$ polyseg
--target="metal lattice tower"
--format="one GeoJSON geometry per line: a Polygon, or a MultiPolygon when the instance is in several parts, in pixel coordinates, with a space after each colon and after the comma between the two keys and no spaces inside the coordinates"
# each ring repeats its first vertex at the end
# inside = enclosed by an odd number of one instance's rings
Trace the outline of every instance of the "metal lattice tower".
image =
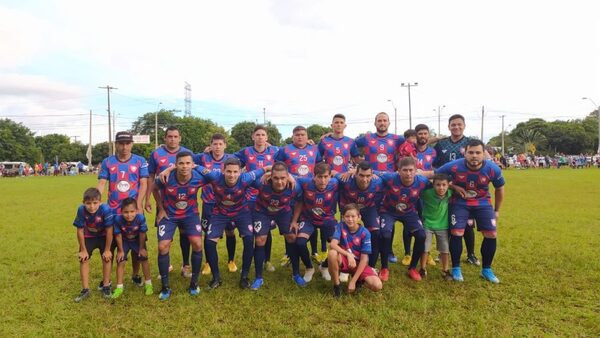
{"type": "Polygon", "coordinates": [[[184,115],[187,117],[191,117],[191,85],[187,82],[185,82],[185,88],[184,86],[185,92],[185,110],[184,115]]]}

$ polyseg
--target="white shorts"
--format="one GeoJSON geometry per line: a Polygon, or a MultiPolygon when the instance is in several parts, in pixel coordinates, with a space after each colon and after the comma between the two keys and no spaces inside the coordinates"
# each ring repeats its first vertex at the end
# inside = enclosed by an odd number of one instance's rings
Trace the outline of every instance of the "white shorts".
{"type": "Polygon", "coordinates": [[[429,230],[425,230],[426,234],[425,247],[425,252],[430,252],[432,244],[432,239],[435,234],[436,240],[436,244],[437,250],[441,253],[449,253],[449,239],[448,230],[441,230],[435,231],[429,230]]]}

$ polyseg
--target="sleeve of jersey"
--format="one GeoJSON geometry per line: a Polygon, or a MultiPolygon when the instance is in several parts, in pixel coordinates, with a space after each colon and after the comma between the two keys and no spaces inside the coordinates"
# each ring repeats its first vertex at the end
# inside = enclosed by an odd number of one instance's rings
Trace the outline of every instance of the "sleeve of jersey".
{"type": "Polygon", "coordinates": [[[341,223],[337,223],[339,224],[336,224],[334,233],[332,238],[339,241],[341,237],[341,223]]]}
{"type": "Polygon", "coordinates": [[[323,161],[323,157],[321,153],[318,151],[317,150],[316,157],[316,163],[322,162],[323,161]]]}
{"type": "Polygon", "coordinates": [[[318,147],[318,153],[322,156],[324,155],[325,149],[324,143],[322,139],[319,143],[317,149],[318,147]]]}
{"type": "Polygon", "coordinates": [[[121,232],[120,227],[116,218],[115,217],[115,222],[113,222],[113,234],[120,234],[121,232]]]}
{"type": "Polygon", "coordinates": [[[140,232],[146,233],[148,229],[146,220],[144,215],[140,214],[137,216],[140,217],[140,232]]]}
{"type": "Polygon", "coordinates": [[[193,154],[192,158],[194,163],[197,165],[201,165],[204,163],[201,163],[201,158],[200,154],[193,154]]]}
{"type": "Polygon", "coordinates": [[[108,168],[107,163],[106,163],[108,159],[105,159],[102,161],[101,168],[98,175],[98,179],[104,179],[108,180],[110,176],[109,177],[109,172],[108,168]]]}
{"type": "Polygon", "coordinates": [[[368,231],[364,231],[364,236],[361,247],[361,253],[364,254],[371,254],[372,252],[371,236],[369,232],[368,231]]]}
{"type": "Polygon", "coordinates": [[[77,211],[76,217],[75,218],[73,222],[73,225],[78,228],[83,228],[84,226],[83,206],[80,206],[77,211]]]}
{"type": "Polygon", "coordinates": [[[492,183],[495,188],[497,188],[501,187],[505,185],[505,181],[501,170],[498,165],[492,164],[490,169],[492,172],[493,176],[492,183]]]}
{"type": "Polygon", "coordinates": [[[234,154],[232,155],[235,156],[240,161],[242,169],[246,164],[246,160],[245,149],[241,149],[241,150],[237,152],[234,154]]]}
{"type": "Polygon", "coordinates": [[[144,158],[140,156],[140,177],[143,178],[148,178],[149,176],[148,164],[144,158]]]}
{"type": "Polygon", "coordinates": [[[356,142],[352,142],[350,149],[351,158],[352,157],[356,157],[360,155],[359,149],[358,148],[356,142]]]}
{"type": "Polygon", "coordinates": [[[388,172],[375,170],[374,169],[373,173],[381,178],[384,184],[386,185],[393,180],[394,176],[395,173],[388,172]]]}
{"type": "Polygon", "coordinates": [[[164,189],[165,185],[163,183],[160,179],[160,178],[157,177],[154,181],[155,185],[160,189],[164,189]]]}
{"type": "Polygon", "coordinates": [[[360,136],[355,139],[355,144],[357,148],[361,148],[365,146],[366,144],[366,137],[364,136],[360,136]]]}
{"type": "Polygon", "coordinates": [[[425,187],[424,189],[432,188],[433,186],[431,182],[427,178],[423,176],[417,175],[418,178],[424,183],[425,187]]]}
{"type": "Polygon", "coordinates": [[[115,216],[113,210],[107,205],[102,203],[101,208],[103,208],[104,219],[104,223],[105,227],[109,227],[113,226],[114,222],[114,218],[115,216]]]}
{"type": "Polygon", "coordinates": [[[284,147],[280,147],[274,157],[274,160],[277,161],[285,161],[285,154],[284,147]]]}
{"type": "Polygon", "coordinates": [[[252,182],[259,179],[264,175],[265,171],[265,170],[261,168],[244,174],[243,179],[245,184],[249,185],[253,183],[252,182]]]}
{"type": "Polygon", "coordinates": [[[448,163],[434,170],[435,175],[436,174],[440,173],[444,174],[449,175],[451,174],[450,169],[451,165],[450,164],[451,162],[448,163]]]}
{"type": "Polygon", "coordinates": [[[149,174],[156,174],[156,162],[154,158],[154,156],[156,151],[153,151],[150,155],[149,159],[148,160],[148,170],[149,174]]]}

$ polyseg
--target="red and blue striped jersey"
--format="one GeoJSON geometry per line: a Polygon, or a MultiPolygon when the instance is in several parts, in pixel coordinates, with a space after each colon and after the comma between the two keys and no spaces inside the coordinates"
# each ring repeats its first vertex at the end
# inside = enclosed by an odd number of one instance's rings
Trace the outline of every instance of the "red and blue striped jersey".
{"type": "Polygon", "coordinates": [[[347,204],[354,203],[358,205],[359,209],[366,207],[377,207],[380,205],[384,192],[384,185],[383,181],[380,177],[373,175],[370,185],[363,191],[358,188],[355,177],[351,177],[348,181],[345,182],[338,178],[341,176],[339,173],[336,177],[338,179],[340,188],[339,195],[339,201],[340,209],[343,209],[347,204]]]}
{"type": "Polygon", "coordinates": [[[255,204],[254,211],[266,215],[275,215],[280,213],[291,212],[292,201],[298,196],[302,194],[302,189],[299,184],[295,185],[294,189],[287,188],[280,192],[274,190],[269,182],[264,184],[259,180],[254,181],[253,185],[257,190],[256,202],[255,204]]]}
{"type": "MultiPolygon", "coordinates": [[[[216,171],[220,173],[223,168],[223,163],[229,158],[233,156],[233,155],[225,153],[221,159],[217,160],[213,157],[212,152],[210,153],[200,153],[193,156],[194,163],[203,167],[210,170],[216,171]]],[[[203,203],[214,203],[215,198],[212,185],[208,184],[202,189],[201,198],[203,203]]]]}
{"type": "MultiPolygon", "coordinates": [[[[246,171],[247,172],[262,168],[266,166],[273,165],[275,160],[275,155],[279,149],[278,147],[274,146],[268,146],[263,152],[259,152],[253,147],[247,147],[234,154],[241,162],[243,168],[244,166],[246,171]]],[[[247,191],[247,201],[255,201],[256,199],[257,190],[253,188],[249,188],[247,191]]]]}
{"type": "Polygon", "coordinates": [[[161,146],[151,152],[148,162],[148,168],[149,174],[159,174],[166,169],[170,167],[175,165],[176,157],[179,152],[187,151],[191,152],[190,150],[184,147],[180,147],[176,152],[170,152],[165,146],[161,146]]]}
{"type": "Polygon", "coordinates": [[[331,169],[341,173],[347,172],[351,162],[351,157],[359,156],[359,152],[354,140],[352,138],[345,136],[339,139],[337,139],[332,136],[327,136],[320,141],[318,148],[320,154],[325,162],[329,164],[331,169]]]}
{"type": "Polygon", "coordinates": [[[339,241],[339,246],[346,251],[352,253],[356,261],[359,261],[361,254],[371,254],[372,250],[370,233],[364,226],[360,226],[358,230],[352,233],[345,222],[341,222],[336,225],[334,235],[333,233],[333,238],[339,241]]]}
{"type": "Polygon", "coordinates": [[[431,147],[427,146],[423,152],[419,152],[417,149],[417,163],[416,167],[417,169],[428,170],[433,170],[433,163],[435,162],[436,158],[436,150],[431,147]]]}
{"type": "Polygon", "coordinates": [[[192,175],[188,182],[182,183],[177,182],[176,169],[169,174],[166,184],[162,183],[158,177],[154,182],[159,187],[162,198],[163,206],[169,218],[177,220],[184,219],[190,216],[199,214],[197,197],[199,189],[207,184],[207,180],[200,174],[194,170],[192,170],[192,175]]]}
{"type": "Polygon", "coordinates": [[[393,172],[396,170],[396,156],[399,146],[404,142],[404,138],[405,137],[389,133],[382,137],[375,133],[367,133],[367,134],[356,139],[356,146],[359,148],[364,148],[365,160],[369,162],[374,170],[393,172]]]}
{"type": "Polygon", "coordinates": [[[143,214],[137,214],[135,218],[130,222],[126,221],[122,215],[117,215],[114,220],[114,234],[121,234],[123,240],[132,242],[139,240],[139,233],[147,233],[147,227],[146,220],[143,214]]]}
{"type": "Polygon", "coordinates": [[[80,205],[77,211],[76,217],[72,223],[75,227],[84,229],[84,237],[87,238],[102,237],[106,236],[105,228],[113,226],[114,217],[113,210],[106,204],[101,204],[96,212],[92,214],[87,211],[84,205],[80,205]]]}
{"type": "Polygon", "coordinates": [[[260,179],[264,173],[264,169],[258,169],[254,171],[241,173],[238,180],[234,186],[232,187],[227,186],[224,175],[220,172],[215,171],[211,171],[197,166],[196,170],[200,171],[212,186],[215,198],[215,207],[213,210],[213,214],[219,214],[231,217],[238,215],[242,211],[249,211],[248,205],[246,202],[246,191],[256,179],[260,179]]]}
{"type": "Polygon", "coordinates": [[[119,161],[115,155],[108,157],[103,160],[99,174],[97,179],[105,179],[109,181],[108,194],[108,203],[110,207],[120,213],[120,202],[124,199],[130,197],[136,199],[138,195],[141,179],[149,177],[148,168],[148,164],[144,158],[133,153],[128,161],[123,162],[119,161]]]}
{"type": "Polygon", "coordinates": [[[428,179],[419,175],[415,175],[413,183],[408,187],[403,184],[399,173],[377,172],[376,174],[381,176],[387,187],[381,207],[380,212],[392,213],[401,215],[416,211],[416,206],[420,198],[421,191],[432,186],[428,179]]]}
{"type": "Polygon", "coordinates": [[[321,156],[316,146],[312,145],[307,145],[303,148],[298,148],[292,144],[289,144],[279,149],[275,156],[275,160],[284,162],[287,166],[290,173],[296,177],[313,177],[313,173],[316,163],[321,162],[322,160],[321,156]]]}
{"type": "Polygon", "coordinates": [[[331,178],[326,187],[323,191],[319,191],[316,187],[314,180],[311,178],[299,178],[297,182],[302,188],[301,200],[303,204],[301,216],[301,220],[308,220],[316,225],[323,225],[325,221],[331,220],[335,220],[335,215],[337,211],[339,184],[337,178],[331,178]]]}
{"type": "Polygon", "coordinates": [[[453,194],[450,203],[465,206],[491,206],[491,197],[489,191],[489,185],[491,182],[496,189],[505,185],[505,181],[499,166],[489,160],[484,160],[483,166],[478,171],[472,171],[467,167],[465,159],[459,159],[446,164],[435,171],[437,173],[443,173],[449,175],[454,185],[464,188],[467,194],[466,200],[458,194],[453,194]]]}

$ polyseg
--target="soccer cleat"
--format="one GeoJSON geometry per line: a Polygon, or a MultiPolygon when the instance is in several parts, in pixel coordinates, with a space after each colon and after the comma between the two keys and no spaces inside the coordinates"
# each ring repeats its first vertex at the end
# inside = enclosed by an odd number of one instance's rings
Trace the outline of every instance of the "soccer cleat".
{"type": "Polygon", "coordinates": [[[169,273],[173,271],[174,269],[172,265],[170,265],[168,271],[169,273]]]}
{"type": "Polygon", "coordinates": [[[339,278],[340,282],[348,282],[349,276],[349,274],[347,273],[340,273],[339,278]]]}
{"type": "Polygon", "coordinates": [[[419,274],[422,278],[426,278],[428,273],[427,270],[421,268],[420,270],[419,268],[419,274]]]}
{"type": "Polygon", "coordinates": [[[477,257],[473,254],[472,255],[468,255],[467,260],[468,263],[476,266],[480,266],[480,262],[477,257]]]}
{"type": "MultiPolygon", "coordinates": [[[[142,279],[142,277],[138,275],[134,275],[136,276],[132,276],[132,283],[138,286],[138,287],[142,287],[144,285],[142,279]]],[[[160,279],[160,276],[159,277],[160,279]]]]}
{"type": "Polygon", "coordinates": [[[237,271],[238,270],[237,266],[234,261],[229,261],[227,265],[229,272],[231,272],[232,273],[237,271]]]}
{"type": "Polygon", "coordinates": [[[274,272],[276,270],[275,267],[270,261],[266,261],[265,264],[265,269],[269,272],[274,272]]]}
{"type": "Polygon", "coordinates": [[[408,270],[408,275],[412,280],[417,281],[421,281],[422,279],[420,274],[419,271],[416,270],[416,268],[412,268],[408,270]]]}
{"type": "Polygon", "coordinates": [[[460,267],[453,267],[452,270],[452,278],[454,281],[463,282],[464,280],[461,269],[460,267]]]}
{"type": "Polygon", "coordinates": [[[255,291],[261,288],[264,283],[264,280],[261,278],[256,278],[252,284],[251,283],[250,289],[254,291],[255,291]]]}
{"type": "Polygon", "coordinates": [[[298,275],[294,275],[293,277],[293,281],[299,286],[301,287],[305,287],[307,284],[305,280],[302,276],[298,275]]]}
{"type": "Polygon", "coordinates": [[[311,255],[312,260],[318,264],[322,263],[321,262],[320,259],[320,255],[317,253],[315,253],[311,255]]]}
{"type": "Polygon", "coordinates": [[[331,280],[331,276],[327,267],[319,266],[319,268],[321,275],[324,280],[329,281],[331,280]]]}
{"type": "Polygon", "coordinates": [[[432,266],[436,266],[436,262],[435,261],[430,254],[429,256],[428,254],[427,265],[432,266]]]}
{"type": "Polygon", "coordinates": [[[310,282],[312,279],[315,272],[315,269],[313,268],[307,268],[305,271],[304,277],[303,278],[306,283],[310,282]]]}
{"type": "Polygon", "coordinates": [[[153,293],[153,288],[152,284],[146,284],[145,283],[144,288],[145,295],[152,295],[153,293]]]}
{"type": "Polygon", "coordinates": [[[402,265],[406,266],[410,265],[411,259],[412,257],[409,255],[405,255],[402,260],[402,262],[401,260],[402,265]]]}
{"type": "Polygon", "coordinates": [[[319,262],[325,262],[328,258],[328,251],[325,251],[318,255],[319,257],[319,262]]]}
{"type": "Polygon", "coordinates": [[[446,281],[453,281],[453,279],[452,274],[448,271],[442,271],[442,278],[446,281]]]}
{"type": "Polygon", "coordinates": [[[78,303],[82,301],[90,296],[90,292],[89,289],[82,289],[78,296],[74,298],[74,300],[77,304],[78,303]]]}
{"type": "Polygon", "coordinates": [[[286,255],[285,255],[281,258],[280,262],[280,266],[283,267],[288,266],[290,263],[290,258],[286,255]]]}
{"type": "Polygon", "coordinates": [[[191,270],[191,266],[187,265],[185,265],[181,267],[181,276],[185,278],[191,278],[192,274],[191,270]]]}
{"type": "Polygon", "coordinates": [[[500,283],[500,280],[496,277],[491,268],[483,268],[481,272],[481,276],[486,280],[492,283],[496,284],[500,283]]]}
{"type": "Polygon", "coordinates": [[[222,284],[222,280],[218,279],[218,280],[213,279],[209,282],[208,287],[210,289],[215,289],[221,286],[222,284]]]}
{"type": "Polygon", "coordinates": [[[124,288],[122,287],[116,287],[111,296],[112,299],[114,299],[118,298],[123,294],[124,288]]]}
{"type": "Polygon", "coordinates": [[[243,277],[240,279],[239,286],[242,289],[246,289],[250,287],[250,281],[248,277],[243,277]]]}
{"type": "Polygon", "coordinates": [[[383,281],[388,281],[389,277],[389,269],[385,268],[382,268],[379,274],[379,278],[383,281]]]}
{"type": "Polygon", "coordinates": [[[434,260],[436,262],[440,262],[441,258],[441,254],[438,254],[434,260]]]}
{"type": "Polygon", "coordinates": [[[167,288],[163,287],[159,295],[159,299],[162,301],[168,300],[170,297],[172,292],[171,288],[167,288]]]}
{"type": "Polygon", "coordinates": [[[188,293],[193,297],[198,296],[200,292],[200,288],[196,285],[190,285],[189,290],[188,288],[188,293]]]}
{"type": "Polygon", "coordinates": [[[211,270],[210,265],[206,262],[203,267],[202,271],[202,275],[209,275],[211,274],[211,270]]]}
{"type": "Polygon", "coordinates": [[[102,292],[103,297],[109,299],[110,299],[112,295],[111,296],[111,291],[110,287],[103,287],[102,292]]]}
{"type": "MultiPolygon", "coordinates": [[[[103,281],[100,281],[100,282],[97,288],[98,291],[102,291],[104,284],[103,286],[103,281]]],[[[108,287],[110,287],[108,288],[112,287],[112,282],[109,281],[108,287]]]]}
{"type": "Polygon", "coordinates": [[[398,261],[397,257],[393,254],[389,254],[388,258],[388,262],[393,263],[397,263],[398,261]]]}
{"type": "Polygon", "coordinates": [[[333,286],[333,294],[335,298],[340,298],[341,296],[342,288],[341,290],[341,285],[338,284],[333,286]]]}

